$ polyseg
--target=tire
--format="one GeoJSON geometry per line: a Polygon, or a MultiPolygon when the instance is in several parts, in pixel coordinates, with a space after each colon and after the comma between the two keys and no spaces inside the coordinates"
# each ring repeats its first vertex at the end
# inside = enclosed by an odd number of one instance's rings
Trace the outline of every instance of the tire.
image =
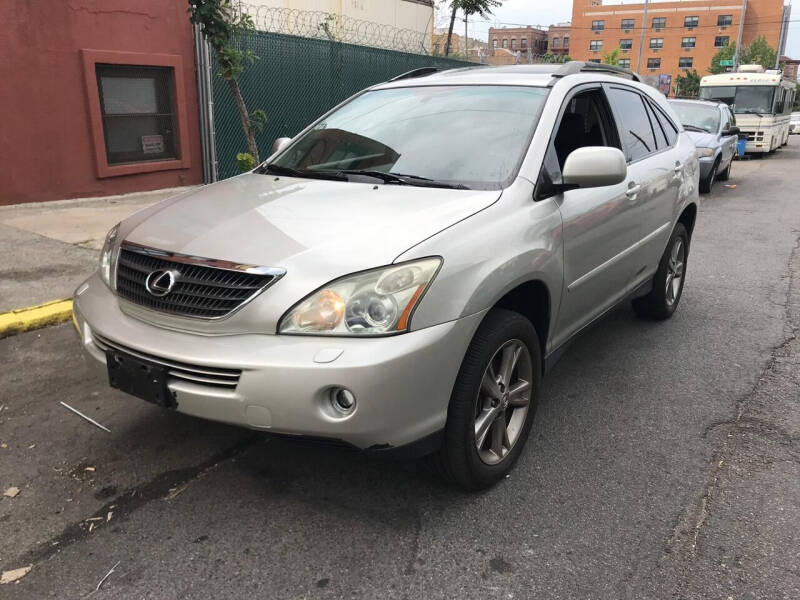
{"type": "Polygon", "coordinates": [[[713,186],[713,184],[716,179],[716,174],[719,167],[719,161],[715,161],[714,165],[706,178],[700,181],[700,192],[705,193],[710,193],[713,186]]]}
{"type": "Polygon", "coordinates": [[[537,334],[530,321],[518,313],[503,309],[493,309],[487,315],[475,334],[464,357],[450,400],[442,447],[434,457],[439,471],[448,481],[468,490],[477,490],[493,485],[510,471],[523,449],[534,419],[541,378],[541,356],[537,334]],[[505,360],[511,362],[516,357],[510,376],[504,376],[502,369],[505,360]],[[482,445],[477,443],[477,427],[484,424],[482,445]],[[527,381],[527,388],[514,392],[512,388],[522,388],[527,381]]]}
{"type": "Polygon", "coordinates": [[[673,315],[679,304],[685,280],[689,249],[689,237],[686,229],[682,223],[678,223],[674,229],[660,262],[658,269],[654,277],[652,291],[644,297],[634,299],[632,304],[635,312],[641,317],[658,320],[664,320],[669,318],[673,315]]]}
{"type": "Polygon", "coordinates": [[[717,175],[717,180],[722,181],[727,181],[729,180],[733,162],[733,158],[731,158],[730,162],[725,170],[717,175]]]}

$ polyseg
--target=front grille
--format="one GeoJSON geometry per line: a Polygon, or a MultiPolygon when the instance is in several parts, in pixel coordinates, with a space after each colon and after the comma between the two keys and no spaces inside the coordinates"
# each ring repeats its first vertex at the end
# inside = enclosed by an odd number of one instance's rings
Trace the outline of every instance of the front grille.
{"type": "Polygon", "coordinates": [[[196,384],[228,389],[232,390],[236,388],[241,374],[241,370],[215,367],[199,366],[181,362],[132,349],[97,334],[93,332],[92,338],[95,346],[103,352],[110,348],[146,361],[167,367],[169,376],[178,379],[196,384]]]}
{"type": "Polygon", "coordinates": [[[246,272],[243,267],[228,268],[196,263],[201,260],[205,262],[222,262],[170,254],[158,251],[123,246],[120,251],[116,273],[116,289],[119,296],[133,303],[155,310],[183,316],[208,319],[215,319],[227,316],[247,302],[281,276],[278,270],[271,270],[267,273],[246,272]],[[147,277],[154,271],[176,270],[179,274],[173,289],[164,296],[155,296],[148,291],[145,284],[147,277]]]}

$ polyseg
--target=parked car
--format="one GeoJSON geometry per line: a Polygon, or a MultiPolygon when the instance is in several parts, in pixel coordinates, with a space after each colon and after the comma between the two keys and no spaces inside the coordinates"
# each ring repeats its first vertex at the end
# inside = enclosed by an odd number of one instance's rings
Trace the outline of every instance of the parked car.
{"type": "Polygon", "coordinates": [[[734,157],[736,154],[739,129],[736,125],[735,117],[724,102],[697,100],[671,99],[669,103],[675,111],[688,135],[696,143],[700,166],[700,192],[709,193],[717,179],[724,181],[729,179],[734,157]]]}
{"type": "Polygon", "coordinates": [[[699,168],[694,145],[663,96],[628,70],[573,61],[559,65],[414,71],[356,94],[291,139],[277,140],[274,154],[253,171],[162,202],[123,221],[108,232],[98,271],[76,289],[73,315],[85,350],[115,388],[156,404],[192,415],[275,433],[333,441],[380,454],[411,457],[431,454],[446,477],[469,490],[487,486],[504,477],[519,456],[533,423],[542,375],[581,330],[629,297],[636,312],[650,319],[669,319],[680,302],[697,208],[699,168]]]}
{"type": "Polygon", "coordinates": [[[800,112],[792,112],[790,118],[790,134],[800,134],[800,112]]]}

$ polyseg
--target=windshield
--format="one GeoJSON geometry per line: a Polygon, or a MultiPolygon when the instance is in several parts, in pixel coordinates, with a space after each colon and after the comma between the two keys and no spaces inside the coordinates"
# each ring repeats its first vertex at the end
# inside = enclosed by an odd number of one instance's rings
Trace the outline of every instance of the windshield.
{"type": "Polygon", "coordinates": [[[364,93],[321,120],[271,164],[301,172],[376,171],[457,184],[476,189],[498,189],[508,184],[515,175],[538,119],[548,91],[542,88],[506,86],[431,86],[377,90],[364,93]]]}
{"type": "Polygon", "coordinates": [[[712,99],[725,102],[733,108],[733,112],[739,114],[773,114],[773,95],[775,90],[775,86],[709,86],[700,88],[700,97],[704,99],[712,99]]]}
{"type": "Polygon", "coordinates": [[[708,132],[717,132],[720,124],[720,110],[715,106],[709,106],[697,103],[690,103],[686,102],[672,101],[670,103],[677,114],[682,125],[702,129],[708,132]]]}

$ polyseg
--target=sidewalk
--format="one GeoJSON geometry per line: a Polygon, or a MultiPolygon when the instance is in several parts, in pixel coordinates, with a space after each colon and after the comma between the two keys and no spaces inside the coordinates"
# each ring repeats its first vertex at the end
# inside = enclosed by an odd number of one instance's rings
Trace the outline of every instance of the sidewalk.
{"type": "Polygon", "coordinates": [[[121,196],[13,205],[0,207],[0,313],[70,297],[79,283],[97,268],[98,254],[107,232],[114,224],[136,212],[166,198],[182,192],[188,188],[175,188],[121,196]]]}

